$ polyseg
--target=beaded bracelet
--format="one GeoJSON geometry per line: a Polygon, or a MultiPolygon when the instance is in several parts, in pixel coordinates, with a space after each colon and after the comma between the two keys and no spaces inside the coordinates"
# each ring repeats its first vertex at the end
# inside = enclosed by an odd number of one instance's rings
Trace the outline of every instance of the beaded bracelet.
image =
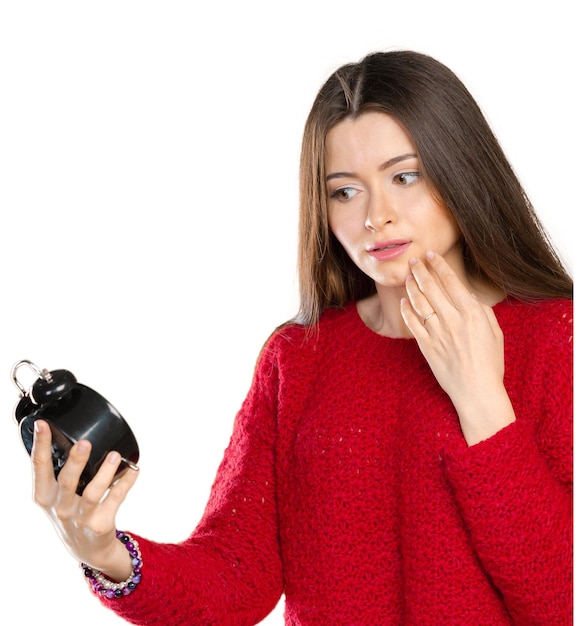
{"type": "Polygon", "coordinates": [[[133,569],[129,577],[124,581],[117,583],[110,580],[101,572],[93,569],[84,563],[81,563],[81,567],[88,582],[95,593],[101,596],[105,596],[109,599],[119,598],[129,595],[137,586],[141,581],[141,572],[142,562],[141,555],[138,544],[129,534],[116,530],[116,538],[123,543],[130,554],[132,558],[133,569]]]}

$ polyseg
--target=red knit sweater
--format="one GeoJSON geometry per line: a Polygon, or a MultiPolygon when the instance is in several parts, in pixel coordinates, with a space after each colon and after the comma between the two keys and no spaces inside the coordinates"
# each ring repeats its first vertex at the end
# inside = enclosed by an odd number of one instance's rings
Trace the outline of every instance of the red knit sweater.
{"type": "Polygon", "coordinates": [[[318,334],[307,338],[302,327],[290,326],[274,334],[260,355],[251,389],[236,419],[232,439],[219,469],[203,519],[190,537],[181,544],[159,544],[139,537],[144,562],[142,583],[131,596],[102,601],[131,623],[170,626],[192,624],[231,626],[256,624],[270,612],[284,592],[286,624],[306,626],[441,625],[480,626],[509,624],[563,626],[571,623],[572,571],[571,489],[572,469],[572,303],[556,300],[533,306],[506,300],[494,308],[505,336],[506,384],[518,420],[479,444],[467,448],[450,398],[439,387],[414,340],[385,338],[374,333],[363,324],[353,304],[324,313],[318,334]]]}

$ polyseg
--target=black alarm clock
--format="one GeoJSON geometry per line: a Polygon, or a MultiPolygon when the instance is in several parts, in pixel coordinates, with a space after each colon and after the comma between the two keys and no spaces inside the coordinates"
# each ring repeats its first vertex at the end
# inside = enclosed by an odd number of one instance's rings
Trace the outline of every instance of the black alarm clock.
{"type": "Polygon", "coordinates": [[[76,492],[81,496],[85,487],[95,475],[110,450],[120,452],[122,460],[113,482],[119,478],[129,468],[138,469],[139,451],[137,441],[128,424],[116,408],[101,395],[86,385],[80,384],[70,371],[62,369],[50,371],[39,368],[29,360],[20,360],[13,366],[11,376],[20,393],[20,399],[13,412],[24,445],[29,455],[32,450],[35,420],[42,419],[48,423],[52,432],[52,460],[56,478],[68,457],[70,449],[80,439],[89,440],[92,444],[90,456],[79,482],[76,492]],[[29,389],[25,389],[16,375],[21,366],[28,366],[38,377],[29,389]]]}

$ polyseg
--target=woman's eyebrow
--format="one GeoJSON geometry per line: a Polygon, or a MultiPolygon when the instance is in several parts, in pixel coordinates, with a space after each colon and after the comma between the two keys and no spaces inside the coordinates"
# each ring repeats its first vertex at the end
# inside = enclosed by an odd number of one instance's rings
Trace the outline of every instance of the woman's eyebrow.
{"type": "Polygon", "coordinates": [[[382,164],[379,168],[379,170],[383,170],[387,169],[393,165],[402,161],[414,158],[418,158],[416,153],[407,153],[402,155],[393,157],[382,164]]]}
{"type": "MultiPolygon", "coordinates": [[[[409,160],[407,159],[417,158],[417,153],[407,153],[405,154],[396,156],[388,160],[380,165],[379,168],[380,171],[387,169],[392,166],[402,161],[409,160]]],[[[356,175],[349,172],[336,172],[330,174],[326,176],[326,181],[337,178],[352,177],[356,175]]]]}

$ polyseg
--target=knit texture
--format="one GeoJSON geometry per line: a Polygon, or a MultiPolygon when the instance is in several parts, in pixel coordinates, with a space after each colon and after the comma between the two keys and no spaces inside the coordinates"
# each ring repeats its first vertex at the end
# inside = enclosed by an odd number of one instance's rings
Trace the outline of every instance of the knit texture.
{"type": "Polygon", "coordinates": [[[493,308],[505,335],[506,385],[518,420],[488,439],[468,448],[453,405],[436,381],[413,339],[383,338],[364,326],[354,304],[325,312],[315,335],[294,324],[277,331],[267,342],[258,360],[252,386],[235,420],[232,438],[219,468],[203,518],[191,536],[180,544],[160,544],[136,535],[144,558],[142,583],[132,595],[116,600],[100,600],[128,621],[136,624],[245,626],[259,623],[274,607],[283,593],[287,626],[571,625],[572,621],[572,302],[557,300],[530,305],[507,299],[493,308]]]}

